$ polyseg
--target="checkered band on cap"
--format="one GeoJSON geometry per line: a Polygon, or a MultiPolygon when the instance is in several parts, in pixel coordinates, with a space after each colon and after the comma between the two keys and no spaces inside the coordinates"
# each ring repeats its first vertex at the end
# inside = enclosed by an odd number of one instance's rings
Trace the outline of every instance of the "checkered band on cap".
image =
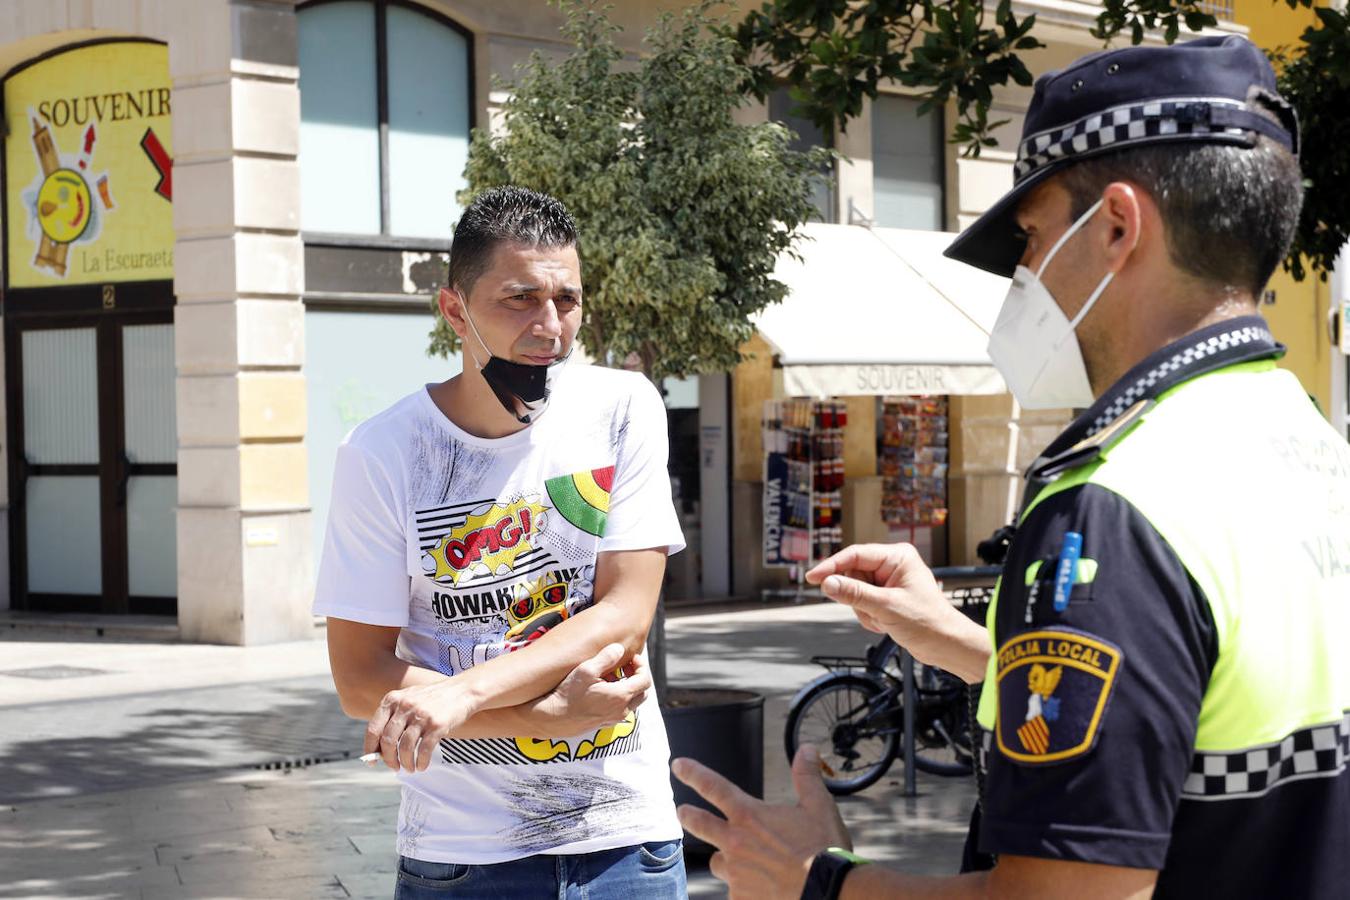
{"type": "Polygon", "coordinates": [[[1295,731],[1278,742],[1227,753],[1197,752],[1193,757],[1189,773],[1183,785],[1182,797],[1191,800],[1219,800],[1261,796],[1281,784],[1303,779],[1336,777],[1345,771],[1350,760],[1350,710],[1340,720],[1295,731]]]}
{"type": "Polygon", "coordinates": [[[1030,135],[1019,144],[1017,160],[1014,165],[1015,182],[1019,182],[1037,170],[1049,164],[1106,148],[1116,148],[1165,139],[1210,136],[1223,133],[1239,140],[1249,134],[1245,129],[1212,124],[1211,115],[1216,106],[1243,112],[1247,108],[1241,101],[1223,97],[1187,97],[1155,100],[1119,106],[1089,115],[1075,122],[1030,135]]]}

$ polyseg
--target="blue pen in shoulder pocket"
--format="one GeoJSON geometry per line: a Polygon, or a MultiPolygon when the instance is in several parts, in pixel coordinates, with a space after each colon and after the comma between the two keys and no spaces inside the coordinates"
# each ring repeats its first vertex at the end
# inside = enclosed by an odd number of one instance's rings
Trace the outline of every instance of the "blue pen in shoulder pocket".
{"type": "Polygon", "coordinates": [[[1056,612],[1062,612],[1067,607],[1070,595],[1077,576],[1078,563],[1082,553],[1083,537],[1080,533],[1070,531],[1065,533],[1059,555],[1056,569],[1053,608],[1056,612]]]}

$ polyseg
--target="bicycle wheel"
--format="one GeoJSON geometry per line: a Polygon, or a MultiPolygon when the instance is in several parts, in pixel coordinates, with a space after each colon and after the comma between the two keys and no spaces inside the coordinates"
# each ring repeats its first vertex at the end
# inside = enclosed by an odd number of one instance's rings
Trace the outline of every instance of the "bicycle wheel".
{"type": "Polygon", "coordinates": [[[969,708],[965,682],[944,670],[915,662],[915,680],[921,698],[915,726],[916,740],[915,769],[931,774],[947,777],[969,775],[974,771],[969,722],[969,708]]]}
{"type": "Polygon", "coordinates": [[[812,743],[819,749],[824,767],[823,775],[827,788],[835,795],[851,794],[864,789],[883,777],[896,757],[901,724],[898,698],[882,696],[888,692],[875,681],[858,675],[839,674],[824,677],[802,693],[789,710],[785,726],[785,747],[790,762],[801,744],[812,743]]]}
{"type": "MultiPolygon", "coordinates": [[[[918,701],[915,717],[915,768],[920,771],[945,777],[968,775],[973,772],[973,755],[970,742],[969,709],[965,683],[945,670],[915,661],[913,670],[918,701]]],[[[881,652],[877,664],[899,681],[904,682],[899,649],[892,643],[881,652]]],[[[900,748],[896,755],[903,755],[900,748]]]]}

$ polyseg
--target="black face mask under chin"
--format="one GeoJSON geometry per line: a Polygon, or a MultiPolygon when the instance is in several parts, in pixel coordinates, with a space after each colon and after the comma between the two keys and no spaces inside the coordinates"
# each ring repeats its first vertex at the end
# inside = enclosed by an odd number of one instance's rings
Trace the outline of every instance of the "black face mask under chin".
{"type": "Polygon", "coordinates": [[[490,355],[488,362],[480,370],[487,383],[507,411],[523,424],[528,424],[545,410],[549,396],[548,371],[552,366],[529,365],[509,361],[490,355]],[[518,404],[526,409],[524,415],[518,411],[518,404]]]}
{"type": "MultiPolygon", "coordinates": [[[[529,424],[540,416],[547,407],[551,389],[552,371],[566,362],[571,357],[571,350],[563,357],[547,365],[532,365],[513,362],[493,355],[477,331],[476,327],[466,312],[465,317],[478,341],[488,354],[488,363],[478,365],[485,380],[505,409],[522,424],[529,424]],[[525,412],[521,413],[517,407],[524,407],[525,412]]],[[[472,354],[476,364],[478,354],[472,354]]]]}

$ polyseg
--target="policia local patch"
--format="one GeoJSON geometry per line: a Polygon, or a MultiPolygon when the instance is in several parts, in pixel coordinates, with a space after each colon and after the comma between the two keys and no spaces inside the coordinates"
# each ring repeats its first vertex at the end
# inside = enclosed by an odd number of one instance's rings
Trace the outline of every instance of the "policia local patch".
{"type": "Polygon", "coordinates": [[[998,707],[996,737],[999,748],[1009,759],[1028,764],[1053,763],[1072,759],[1088,752],[1094,745],[1122,658],[1119,648],[1084,633],[1068,629],[1049,629],[1022,633],[1004,643],[998,650],[996,676],[998,707]]]}

